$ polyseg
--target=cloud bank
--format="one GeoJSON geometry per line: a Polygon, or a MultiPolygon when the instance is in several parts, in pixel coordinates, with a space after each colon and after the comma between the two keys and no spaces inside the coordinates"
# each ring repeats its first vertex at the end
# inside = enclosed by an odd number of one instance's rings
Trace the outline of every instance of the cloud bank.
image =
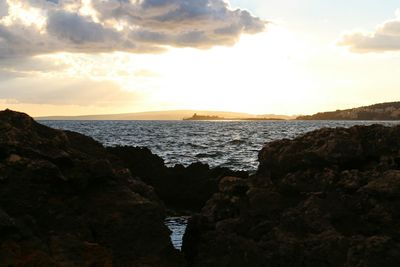
{"type": "Polygon", "coordinates": [[[396,51],[400,51],[400,14],[397,14],[397,17],[394,19],[386,21],[377,27],[374,32],[363,32],[357,31],[349,33],[343,35],[337,45],[345,46],[349,47],[351,51],[356,52],[362,53],[371,52],[381,52],[396,51]]]}
{"type": "Polygon", "coordinates": [[[116,84],[107,81],[97,82],[86,79],[65,80],[61,85],[59,81],[51,79],[20,77],[22,78],[8,82],[4,80],[0,92],[0,99],[4,99],[15,104],[41,104],[64,105],[93,106],[107,107],[110,106],[131,104],[138,100],[142,97],[138,93],[121,90],[116,84]]]}
{"type": "MultiPolygon", "coordinates": [[[[120,84],[111,78],[104,77],[99,81],[86,72],[85,56],[92,57],[93,54],[118,52],[139,53],[159,53],[171,47],[188,47],[204,49],[222,45],[233,45],[244,34],[254,34],[264,31],[267,23],[242,9],[232,9],[226,0],[18,0],[0,0],[0,103],[30,104],[39,105],[47,104],[63,106],[68,105],[105,107],[112,106],[128,106],[143,100],[143,96],[135,86],[130,86],[128,92],[120,88],[120,84]],[[78,61],[82,57],[82,68],[62,58],[41,56],[59,52],[74,53],[73,57],[78,61]]],[[[109,65],[102,71],[110,72],[109,65]]],[[[147,76],[152,74],[144,72],[140,75],[147,76]]],[[[96,60],[103,58],[96,55],[96,60]]]]}
{"type": "Polygon", "coordinates": [[[266,25],[265,21],[251,15],[248,11],[239,9],[233,10],[224,0],[93,0],[89,1],[73,0],[7,0],[0,0],[0,55],[0,59],[32,56],[57,52],[71,52],[92,53],[122,51],[139,53],[144,52],[158,52],[164,50],[165,46],[207,48],[218,45],[233,45],[242,34],[254,34],[264,30],[266,25]],[[36,14],[36,18],[29,20],[24,18],[23,13],[36,14]],[[20,12],[12,12],[8,5],[19,8],[20,12]]]}
{"type": "Polygon", "coordinates": [[[0,20],[3,17],[8,14],[8,5],[6,1],[7,0],[0,0],[0,20]]]}

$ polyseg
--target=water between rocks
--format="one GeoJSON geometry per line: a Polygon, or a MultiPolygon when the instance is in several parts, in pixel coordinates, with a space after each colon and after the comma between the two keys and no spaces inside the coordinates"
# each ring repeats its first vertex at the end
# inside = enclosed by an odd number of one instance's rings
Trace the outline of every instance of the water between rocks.
{"type": "Polygon", "coordinates": [[[165,219],[165,224],[171,231],[171,240],[173,245],[176,249],[181,250],[182,246],[182,241],[184,233],[185,233],[189,217],[185,216],[183,217],[169,217],[165,219]]]}

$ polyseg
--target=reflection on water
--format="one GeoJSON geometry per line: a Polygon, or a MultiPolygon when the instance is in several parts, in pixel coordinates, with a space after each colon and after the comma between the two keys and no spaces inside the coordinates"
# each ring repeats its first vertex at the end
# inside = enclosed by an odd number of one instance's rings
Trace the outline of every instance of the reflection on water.
{"type": "Polygon", "coordinates": [[[181,250],[182,244],[183,235],[184,235],[187,225],[188,221],[188,217],[169,217],[165,219],[165,224],[171,231],[171,239],[172,243],[176,249],[181,250]]]}

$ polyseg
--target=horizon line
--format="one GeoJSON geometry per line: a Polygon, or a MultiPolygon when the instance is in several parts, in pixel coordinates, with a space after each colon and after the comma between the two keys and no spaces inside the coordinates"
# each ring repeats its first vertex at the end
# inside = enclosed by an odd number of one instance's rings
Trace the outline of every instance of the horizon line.
{"type": "Polygon", "coordinates": [[[173,112],[206,112],[211,113],[209,112],[222,113],[230,113],[243,114],[255,116],[268,115],[272,115],[292,117],[304,115],[302,114],[287,114],[265,113],[260,113],[242,112],[238,111],[218,110],[196,109],[169,109],[167,110],[152,110],[132,112],[112,113],[95,114],[73,115],[48,115],[38,116],[34,116],[32,117],[36,119],[54,117],[81,117],[102,116],[106,116],[129,115],[136,115],[150,113],[155,113],[160,112],[158,113],[166,112],[164,113],[173,112]]]}

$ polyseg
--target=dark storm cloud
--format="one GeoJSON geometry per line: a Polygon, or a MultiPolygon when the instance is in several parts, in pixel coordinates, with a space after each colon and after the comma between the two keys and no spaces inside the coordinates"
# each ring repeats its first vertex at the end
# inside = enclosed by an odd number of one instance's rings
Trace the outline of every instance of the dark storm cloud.
{"type": "Polygon", "coordinates": [[[344,46],[348,46],[352,52],[379,52],[396,51],[400,51],[400,18],[396,19],[387,21],[378,27],[377,27],[375,31],[371,33],[356,32],[350,33],[343,35],[341,39],[338,44],[344,46]]]}

